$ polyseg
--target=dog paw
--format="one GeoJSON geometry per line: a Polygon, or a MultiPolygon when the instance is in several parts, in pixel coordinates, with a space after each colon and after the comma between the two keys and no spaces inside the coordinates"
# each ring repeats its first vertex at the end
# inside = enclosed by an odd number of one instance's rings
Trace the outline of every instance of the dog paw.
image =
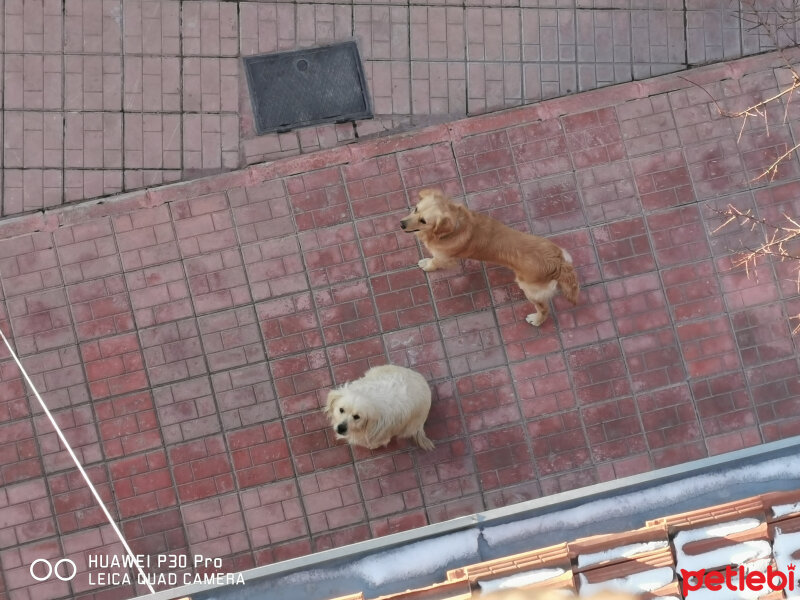
{"type": "Polygon", "coordinates": [[[527,315],[526,320],[530,325],[537,327],[541,325],[544,320],[541,313],[535,312],[537,313],[532,313],[527,315]]]}
{"type": "Polygon", "coordinates": [[[432,258],[424,258],[418,261],[418,266],[425,271],[432,271],[436,269],[434,262],[432,258]]]}

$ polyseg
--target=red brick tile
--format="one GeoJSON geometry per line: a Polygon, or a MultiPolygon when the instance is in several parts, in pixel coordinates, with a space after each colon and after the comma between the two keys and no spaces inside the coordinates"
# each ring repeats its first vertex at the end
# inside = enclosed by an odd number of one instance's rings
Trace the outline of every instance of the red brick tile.
{"type": "Polygon", "coordinates": [[[276,359],[271,362],[272,371],[279,400],[282,414],[287,415],[314,409],[325,404],[325,395],[322,391],[333,384],[325,353],[319,350],[307,352],[304,356],[298,356],[276,359]]]}
{"type": "Polygon", "coordinates": [[[756,423],[756,415],[754,407],[747,390],[744,375],[740,372],[720,375],[703,380],[690,382],[691,389],[696,405],[704,435],[708,437],[752,428],[756,423]]]}
{"type": "Polygon", "coordinates": [[[567,357],[568,363],[572,373],[572,379],[579,404],[583,405],[592,404],[630,395],[630,385],[628,380],[627,371],[619,343],[613,340],[570,351],[567,357]]]}
{"type": "Polygon", "coordinates": [[[339,284],[329,288],[320,289],[314,292],[314,300],[317,312],[322,328],[323,336],[326,344],[333,344],[345,342],[374,335],[379,333],[379,327],[369,286],[366,280],[360,280],[355,282],[339,284]]]}
{"type": "Polygon", "coordinates": [[[643,218],[635,218],[624,221],[619,221],[609,225],[605,225],[593,228],[592,232],[597,244],[597,251],[600,258],[600,265],[606,280],[649,272],[655,270],[655,262],[643,218]]]}
{"type": "Polygon", "coordinates": [[[292,296],[288,296],[259,303],[256,307],[259,322],[266,345],[267,355],[271,358],[283,356],[321,347],[323,343],[322,333],[319,326],[319,322],[310,292],[303,292],[292,296]]]}
{"type": "Polygon", "coordinates": [[[588,467],[548,477],[542,478],[540,484],[544,495],[548,495],[588,486],[597,483],[599,479],[596,467],[588,467]]]}
{"type": "Polygon", "coordinates": [[[75,283],[122,272],[122,268],[113,234],[113,230],[110,218],[103,218],[72,226],[58,229],[54,234],[63,277],[66,284],[75,283]]]}
{"type": "Polygon", "coordinates": [[[399,210],[405,210],[408,205],[396,155],[386,155],[351,164],[342,169],[355,219],[389,213],[399,210]]]}
{"type": "Polygon", "coordinates": [[[419,247],[415,236],[404,232],[400,229],[399,221],[408,214],[409,209],[404,207],[399,210],[389,214],[381,215],[361,220],[356,223],[356,228],[367,270],[370,275],[382,274],[402,268],[415,267],[420,257],[419,247]]]}
{"type": "MultiPolygon", "coordinates": [[[[315,552],[320,552],[363,541],[370,539],[370,531],[368,525],[364,524],[359,524],[339,529],[333,532],[312,536],[312,542],[315,552]]],[[[336,524],[345,523],[357,520],[358,516],[362,511],[361,507],[345,507],[336,512],[331,519],[332,522],[331,527],[335,527],[336,524]]],[[[314,520],[322,523],[324,519],[320,518],[314,520]]]]}
{"type": "Polygon", "coordinates": [[[615,106],[628,156],[638,156],[680,146],[680,141],[667,94],[660,94],[626,102],[615,106]]]}
{"type": "Polygon", "coordinates": [[[93,399],[98,399],[127,393],[147,387],[148,383],[144,368],[143,356],[135,333],[130,333],[81,344],[81,354],[85,367],[90,392],[93,399]]]}
{"type": "MultiPolygon", "coordinates": [[[[293,293],[308,289],[308,277],[303,266],[302,252],[297,238],[292,236],[279,239],[271,239],[243,246],[242,253],[253,299],[257,301],[293,293]]],[[[244,291],[236,289],[237,295],[242,295],[244,291]]]]}
{"type": "Polygon", "coordinates": [[[434,442],[437,446],[444,440],[448,440],[464,435],[465,427],[459,400],[456,396],[452,380],[438,382],[429,382],[431,389],[431,409],[425,424],[425,432],[434,442]]]}
{"type": "Polygon", "coordinates": [[[4,505],[0,512],[3,516],[2,527],[0,527],[0,537],[3,541],[2,547],[17,546],[52,536],[56,534],[56,525],[48,496],[48,490],[44,478],[38,478],[33,480],[18,483],[4,487],[5,499],[4,505]]]}
{"type": "MultiPolygon", "coordinates": [[[[487,212],[495,218],[500,218],[501,214],[493,210],[498,204],[491,205],[490,196],[487,192],[494,190],[516,189],[518,202],[519,194],[514,159],[507,133],[504,130],[465,138],[453,144],[453,150],[468,200],[467,204],[474,210],[487,212]]],[[[523,217],[516,222],[524,221],[523,217]]],[[[511,204],[505,201],[505,205],[511,204]]]]}
{"type": "Polygon", "coordinates": [[[351,213],[348,203],[346,190],[339,169],[334,167],[288,178],[285,180],[291,206],[295,217],[295,221],[298,231],[323,228],[351,221],[351,213]]]}
{"type": "Polygon", "coordinates": [[[732,257],[725,257],[717,261],[719,274],[719,280],[725,301],[729,311],[736,311],[746,308],[752,308],[777,301],[779,297],[779,290],[772,278],[772,273],[768,268],[759,270],[748,274],[743,267],[736,267],[731,264],[736,260],[732,257]]]}
{"type": "Polygon", "coordinates": [[[439,322],[451,372],[455,377],[502,365],[506,360],[498,329],[491,312],[485,311],[458,317],[439,322]]]}
{"type": "Polygon", "coordinates": [[[697,197],[701,199],[710,198],[745,189],[748,179],[747,174],[735,136],[731,137],[708,141],[696,146],[689,146],[684,149],[697,197]]]}
{"type": "Polygon", "coordinates": [[[527,420],[527,428],[531,439],[533,452],[540,478],[551,476],[585,466],[591,463],[591,454],[578,410],[570,410],[563,412],[535,418],[527,420]]]}
{"type": "Polygon", "coordinates": [[[0,446],[0,479],[5,487],[23,481],[36,478],[40,478],[43,474],[42,464],[36,442],[32,421],[28,418],[10,423],[3,423],[0,427],[0,438],[4,441],[0,446]]]}
{"type": "Polygon", "coordinates": [[[495,311],[506,354],[510,363],[512,363],[551,352],[560,351],[561,345],[557,330],[553,327],[548,326],[540,327],[533,327],[525,320],[527,315],[535,309],[526,299],[510,305],[497,307],[495,311]]]}
{"type": "Polygon", "coordinates": [[[234,247],[238,244],[228,200],[225,194],[218,193],[185,200],[180,200],[170,204],[170,209],[182,255],[186,258],[234,247]]]}
{"type": "Polygon", "coordinates": [[[144,328],[162,324],[194,316],[194,310],[191,299],[186,274],[182,262],[176,261],[126,273],[125,278],[136,323],[139,328],[144,328]]]}
{"type": "Polygon", "coordinates": [[[132,213],[115,217],[113,221],[116,243],[120,253],[123,267],[126,272],[161,264],[176,261],[180,258],[180,254],[171,220],[168,206],[162,205],[157,207],[140,209],[132,213]]]}
{"type": "Polygon", "coordinates": [[[449,442],[439,442],[433,451],[417,455],[420,480],[424,501],[429,513],[434,514],[438,520],[442,520],[445,514],[453,514],[453,508],[448,508],[448,503],[458,503],[462,498],[471,506],[484,504],[479,498],[480,488],[472,453],[469,443],[463,439],[456,439],[449,442]]]}
{"type": "MultiPolygon", "coordinates": [[[[49,476],[48,484],[59,529],[62,534],[83,530],[107,523],[107,519],[100,508],[82,476],[77,470],[49,476]]],[[[98,465],[86,470],[88,476],[110,513],[117,519],[109,476],[105,466],[98,465]]]]}
{"type": "Polygon", "coordinates": [[[667,267],[708,258],[710,254],[702,217],[697,206],[687,206],[673,209],[646,217],[656,258],[660,266],[667,267]]]}
{"type": "Polygon", "coordinates": [[[520,421],[520,411],[515,395],[510,372],[506,366],[491,370],[466,376],[456,379],[455,383],[468,431],[476,432],[520,421]]]}
{"type": "Polygon", "coordinates": [[[268,366],[265,362],[224,372],[215,373],[211,376],[212,384],[223,428],[227,430],[237,428],[243,425],[269,421],[279,418],[277,405],[268,366]]]}
{"type": "Polygon", "coordinates": [[[686,443],[678,445],[670,446],[652,451],[653,463],[654,468],[663,468],[708,457],[708,451],[703,440],[691,443],[686,443]]]}
{"type": "Polygon", "coordinates": [[[210,372],[214,372],[263,362],[265,358],[264,349],[255,313],[252,307],[243,307],[236,309],[199,317],[198,321],[204,352],[210,372]]]}
{"type": "Polygon", "coordinates": [[[313,551],[310,538],[305,538],[283,544],[274,544],[254,552],[254,557],[256,566],[277,562],[311,554],[313,551]]]}
{"type": "MultiPolygon", "coordinates": [[[[63,348],[42,353],[25,358],[23,365],[34,384],[49,408],[55,409],[78,405],[89,401],[90,397],[81,363],[81,357],[77,345],[63,348]]],[[[7,365],[11,378],[20,377],[19,372],[16,366],[7,365]]],[[[13,384],[9,382],[9,395],[13,397],[13,384]]],[[[3,378],[6,379],[10,376],[4,373],[3,378]]]]}
{"type": "Polygon", "coordinates": [[[339,468],[299,477],[298,483],[304,508],[308,518],[310,532],[312,535],[338,528],[352,525],[363,522],[366,516],[364,505],[359,492],[355,470],[350,464],[339,468]]]}
{"type": "Polygon", "coordinates": [[[778,360],[796,355],[788,321],[779,303],[752,308],[732,314],[733,329],[737,345],[745,368],[760,366],[778,360]]]}
{"type": "Polygon", "coordinates": [[[421,486],[413,458],[409,453],[393,455],[385,455],[358,461],[356,467],[364,500],[367,516],[371,520],[407,512],[423,506],[421,486]]]}
{"type": "Polygon", "coordinates": [[[105,455],[109,460],[160,447],[163,443],[162,436],[151,393],[146,391],[95,403],[95,412],[105,455]]]}
{"type": "Polygon", "coordinates": [[[576,400],[573,394],[570,379],[563,356],[558,352],[524,361],[511,366],[512,376],[519,400],[519,404],[524,417],[529,418],[556,413],[576,406],[576,400]]]}
{"type": "Polygon", "coordinates": [[[430,523],[437,523],[480,512],[486,509],[482,495],[468,495],[464,494],[454,500],[441,503],[433,506],[429,506],[427,512],[430,523]]]}
{"type": "Polygon", "coordinates": [[[196,314],[203,314],[252,302],[245,270],[242,261],[242,256],[237,248],[217,252],[207,253],[184,261],[196,314]]]}
{"type": "Polygon", "coordinates": [[[380,322],[383,331],[394,331],[400,328],[431,323],[435,320],[435,312],[425,272],[415,266],[410,269],[384,275],[379,275],[371,278],[370,283],[380,322]]]}
{"type": "Polygon", "coordinates": [[[271,547],[295,539],[308,537],[308,531],[296,481],[280,481],[241,491],[240,496],[243,513],[254,551],[261,549],[267,550],[271,547]]]}
{"type": "Polygon", "coordinates": [[[656,272],[610,281],[606,287],[610,299],[609,303],[620,336],[626,336],[664,327],[670,324],[671,320],[664,294],[661,288],[661,282],[656,272]]]}
{"type": "Polygon", "coordinates": [[[724,304],[712,262],[708,260],[684,266],[678,266],[661,271],[666,297],[675,321],[679,322],[716,315],[724,312],[724,304]]]}
{"type": "Polygon", "coordinates": [[[763,123],[753,124],[737,138],[737,143],[748,181],[757,180],[763,184],[785,180],[796,180],[800,172],[800,167],[794,153],[786,154],[795,144],[792,138],[792,128],[791,124],[781,122],[783,115],[771,122],[768,132],[764,127],[763,123]],[[768,171],[773,164],[780,159],[780,163],[776,171],[768,171]]]}
{"type": "MultiPolygon", "coordinates": [[[[193,503],[185,503],[180,506],[186,528],[187,538],[192,554],[213,557],[226,557],[229,565],[235,555],[249,551],[249,542],[242,508],[237,494],[226,494],[193,503]]],[[[235,567],[231,572],[238,571],[235,567]]]]}
{"type": "MultiPolygon", "coordinates": [[[[329,285],[362,278],[366,273],[354,226],[350,223],[301,233],[299,237],[300,246],[302,249],[302,262],[298,259],[300,271],[304,270],[301,262],[305,263],[311,288],[329,285]]],[[[285,245],[285,238],[279,241],[285,245]]]]}
{"type": "Polygon", "coordinates": [[[271,180],[249,187],[232,189],[227,192],[235,223],[240,243],[245,244],[268,239],[281,238],[295,231],[288,200],[281,180],[271,180]]]}
{"type": "Polygon", "coordinates": [[[301,416],[286,418],[285,424],[291,452],[295,467],[295,471],[299,474],[309,473],[314,471],[338,466],[352,462],[352,456],[349,445],[342,441],[337,441],[330,423],[324,413],[318,409],[313,412],[306,413],[301,416]]]}
{"type": "Polygon", "coordinates": [[[176,491],[167,461],[167,456],[162,448],[148,453],[129,457],[110,463],[109,467],[119,510],[122,518],[138,516],[177,504],[176,491]]]}
{"type": "Polygon", "coordinates": [[[773,441],[791,435],[790,431],[798,429],[797,411],[800,399],[800,369],[793,357],[773,363],[746,369],[745,373],[755,405],[757,417],[762,429],[765,441],[773,441]]]}
{"type": "Polygon", "coordinates": [[[12,297],[46,289],[61,286],[63,282],[53,239],[50,233],[36,233],[0,241],[0,271],[3,276],[3,281],[7,296],[12,297]]]}
{"type": "Polygon", "coordinates": [[[619,124],[613,109],[603,109],[561,117],[566,137],[566,145],[576,169],[580,169],[613,162],[626,156],[619,124]]]}
{"type": "Polygon", "coordinates": [[[384,335],[384,342],[389,355],[389,363],[407,367],[418,371],[430,381],[447,377],[449,371],[444,348],[438,328],[434,323],[391,331],[384,335]]]}
{"type": "Polygon", "coordinates": [[[577,183],[573,174],[564,174],[546,178],[538,179],[522,184],[521,188],[524,202],[530,215],[533,233],[541,235],[585,227],[586,219],[578,192],[577,183]]]}
{"type": "Polygon", "coordinates": [[[674,331],[670,328],[628,336],[620,340],[631,381],[633,391],[638,392],[652,390],[685,381],[686,375],[684,364],[674,331]]]}
{"type": "Polygon", "coordinates": [[[734,451],[761,444],[762,440],[761,435],[757,427],[744,430],[706,438],[706,445],[710,456],[734,451]]]}
{"type": "Polygon", "coordinates": [[[440,319],[478,312],[490,306],[491,302],[490,291],[487,287],[484,277],[482,264],[475,261],[461,261],[457,270],[435,271],[427,274],[432,292],[436,310],[440,319]]]}
{"type": "Polygon", "coordinates": [[[124,333],[134,328],[134,320],[124,278],[120,275],[113,275],[108,277],[74,285],[67,287],[67,296],[70,303],[78,340],[83,341],[99,337],[124,333]]]}
{"type": "Polygon", "coordinates": [[[703,377],[739,369],[740,363],[735,341],[727,315],[681,325],[676,328],[688,374],[693,378],[703,377]]]}
{"type": "Polygon", "coordinates": [[[569,306],[567,302],[557,297],[554,302],[555,306],[554,317],[558,324],[558,330],[563,348],[573,348],[615,337],[616,333],[605,289],[601,285],[582,288],[578,305],[574,308],[569,306]]]}
{"type": "Polygon", "coordinates": [[[508,136],[512,146],[520,182],[535,180],[558,174],[570,172],[573,168],[571,160],[567,150],[567,145],[564,131],[561,121],[557,119],[551,119],[524,125],[508,130],[508,136]]]}
{"type": "Polygon", "coordinates": [[[220,432],[220,424],[214,397],[208,377],[199,377],[164,387],[159,387],[153,390],[153,398],[157,407],[160,426],[164,441],[169,445],[207,436],[220,432]]]}
{"type": "Polygon", "coordinates": [[[606,164],[599,164],[590,168],[578,170],[576,174],[577,183],[580,190],[583,203],[583,209],[588,223],[603,223],[641,213],[642,207],[635,187],[633,174],[627,161],[617,161],[606,164]]]}
{"type": "MultiPolygon", "coordinates": [[[[95,426],[95,417],[89,404],[52,412],[55,420],[70,445],[83,466],[95,464],[103,461],[104,457],[95,426]]],[[[39,414],[33,418],[34,428],[37,436],[44,468],[46,473],[50,474],[74,468],[74,463],[68,453],[61,445],[60,441],[49,420],[44,414],[39,414]]]]}
{"type": "Polygon", "coordinates": [[[140,331],[142,350],[148,374],[152,385],[159,385],[205,374],[207,369],[196,319],[185,319],[180,321],[170,322],[140,331]]]}
{"type": "Polygon", "coordinates": [[[585,425],[587,438],[589,442],[594,463],[612,460],[616,460],[647,451],[647,444],[638,412],[636,403],[633,398],[628,397],[600,404],[594,404],[581,409],[581,418],[585,425]]]}
{"type": "Polygon", "coordinates": [[[672,150],[632,159],[631,163],[635,176],[635,181],[642,206],[647,211],[653,211],[687,204],[694,201],[694,192],[686,160],[681,150],[672,150]]]}
{"type": "Polygon", "coordinates": [[[507,428],[471,435],[470,441],[474,454],[475,465],[482,490],[489,491],[529,481],[536,477],[534,460],[528,442],[525,430],[522,425],[515,425],[507,428]]]}
{"type": "Polygon", "coordinates": [[[425,511],[421,509],[417,509],[394,515],[383,518],[374,519],[370,521],[370,529],[373,537],[377,537],[409,530],[428,525],[428,519],[425,511]]]}
{"type": "Polygon", "coordinates": [[[282,424],[279,420],[257,425],[226,434],[239,489],[270,483],[282,479],[294,476],[289,450],[282,424]]]}
{"type": "Polygon", "coordinates": [[[52,288],[39,292],[32,292],[23,296],[11,297],[6,302],[8,314],[12,321],[16,340],[16,350],[20,356],[42,352],[56,348],[73,345],[77,342],[73,328],[66,290],[62,288],[52,288]]]}
{"type": "Polygon", "coordinates": [[[332,369],[334,382],[338,385],[360,377],[371,367],[386,364],[386,351],[382,337],[371,337],[340,345],[327,347],[327,357],[332,369]]]}
{"type": "Polygon", "coordinates": [[[219,495],[232,490],[234,486],[233,473],[226,450],[222,435],[215,435],[173,446],[168,451],[174,479],[180,501],[184,503],[219,495]]]}
{"type": "Polygon", "coordinates": [[[433,145],[400,152],[396,155],[411,206],[418,202],[418,191],[425,188],[440,188],[448,197],[457,198],[464,193],[458,174],[458,170],[449,144],[435,144],[433,145]]]}

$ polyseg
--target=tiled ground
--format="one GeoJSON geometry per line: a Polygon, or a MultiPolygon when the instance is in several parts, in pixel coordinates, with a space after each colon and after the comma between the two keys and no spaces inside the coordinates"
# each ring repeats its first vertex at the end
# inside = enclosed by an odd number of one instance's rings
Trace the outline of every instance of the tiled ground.
{"type": "MultiPolygon", "coordinates": [[[[756,53],[773,47],[765,31],[751,29],[753,0],[346,0],[328,3],[314,1],[82,0],[4,0],[0,5],[0,182],[2,215],[12,215],[232,169],[249,164],[330,147],[401,128],[444,121],[682,69],[704,63],[756,53]],[[255,137],[239,57],[354,38],[359,42],[376,119],[329,126],[255,137]]],[[[790,2],[756,1],[755,6],[771,15],[771,23],[795,16],[790,2]]],[[[781,31],[780,42],[796,38],[794,21],[781,31]]]]}
{"type": "MultiPolygon", "coordinates": [[[[798,343],[787,317],[800,311],[800,299],[790,264],[763,264],[754,280],[732,267],[728,249],[756,240],[758,233],[732,229],[712,235],[719,221],[712,210],[730,203],[769,219],[797,211],[800,170],[793,156],[772,181],[748,182],[794,139],[799,116],[792,103],[787,124],[773,123],[769,138],[753,123],[736,143],[739,124],[719,116],[708,93],[671,74],[644,84],[631,84],[426,129],[412,135],[369,141],[192,182],[0,222],[1,323],[137,553],[186,553],[225,557],[225,569],[242,569],[800,433],[798,343]],[[574,309],[557,297],[553,317],[539,330],[523,322],[528,309],[505,269],[466,261],[458,270],[425,274],[415,266],[422,253],[414,238],[399,231],[398,220],[422,186],[436,186],[520,229],[547,235],[573,253],[584,289],[574,309]],[[413,367],[426,375],[436,393],[427,429],[438,448],[427,455],[402,442],[375,453],[336,443],[320,409],[328,389],[388,361],[413,367]]],[[[5,352],[0,350],[0,598],[95,598],[85,567],[87,554],[121,550],[5,352]],[[33,584],[26,572],[33,558],[72,557],[81,571],[75,582],[33,584]]],[[[732,110],[777,91],[781,58],[767,55],[694,71],[693,78],[732,110]]],[[[101,597],[129,598],[135,590],[116,586],[101,597]]]]}

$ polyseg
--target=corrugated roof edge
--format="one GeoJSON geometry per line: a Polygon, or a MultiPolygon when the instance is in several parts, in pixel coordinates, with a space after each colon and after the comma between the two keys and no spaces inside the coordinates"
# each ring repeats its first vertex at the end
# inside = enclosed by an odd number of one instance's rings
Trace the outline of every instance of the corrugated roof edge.
{"type": "MultiPolygon", "coordinates": [[[[268,577],[283,576],[308,569],[334,565],[378,552],[472,528],[507,523],[560,510],[590,501],[606,498],[663,484],[727,467],[740,466],[798,453],[800,449],[800,435],[790,438],[772,442],[608,482],[593,485],[520,503],[369,540],[243,571],[242,576],[246,582],[268,577]]],[[[149,600],[173,600],[222,586],[194,584],[137,597],[149,600]]]]}

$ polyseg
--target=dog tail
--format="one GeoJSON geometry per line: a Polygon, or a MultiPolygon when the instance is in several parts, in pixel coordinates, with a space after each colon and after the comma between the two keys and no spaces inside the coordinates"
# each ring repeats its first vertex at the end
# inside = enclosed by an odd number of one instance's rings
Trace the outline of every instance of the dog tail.
{"type": "Polygon", "coordinates": [[[432,441],[427,437],[423,429],[419,429],[414,436],[415,441],[419,447],[426,451],[430,451],[434,449],[434,445],[432,441]]]}
{"type": "Polygon", "coordinates": [[[572,258],[568,252],[562,249],[564,259],[564,263],[562,264],[559,276],[557,280],[560,291],[573,305],[577,304],[579,292],[579,285],[576,273],[572,263],[572,258]]]}

